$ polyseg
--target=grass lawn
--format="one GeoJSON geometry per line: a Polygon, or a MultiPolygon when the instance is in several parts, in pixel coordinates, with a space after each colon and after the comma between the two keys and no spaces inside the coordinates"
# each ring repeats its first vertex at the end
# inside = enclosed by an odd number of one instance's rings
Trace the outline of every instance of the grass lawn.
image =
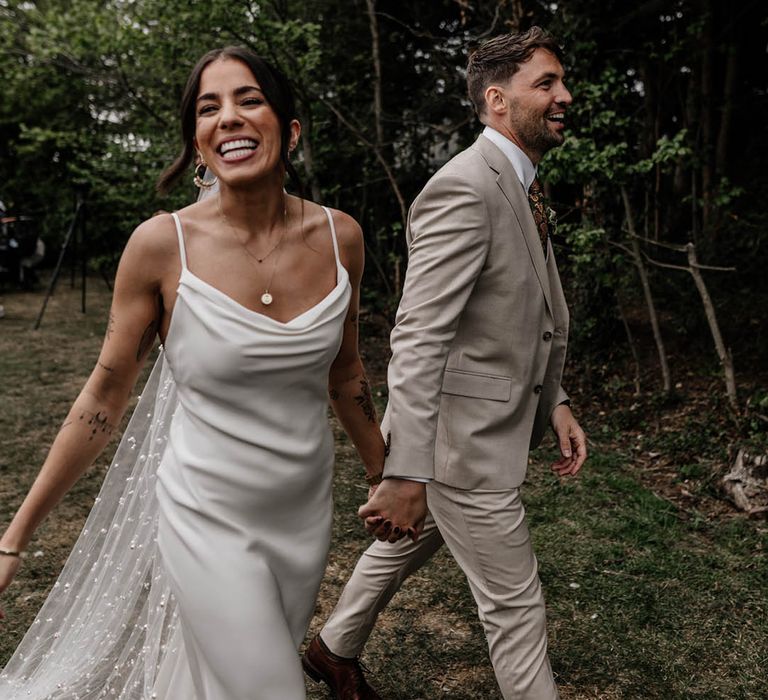
{"type": "MultiPolygon", "coordinates": [[[[636,451],[615,434],[614,439],[595,442],[585,473],[577,480],[561,483],[549,474],[547,463],[554,453],[551,444],[534,453],[524,495],[547,599],[551,658],[563,699],[762,700],[768,697],[768,527],[765,520],[749,519],[724,508],[705,511],[668,498],[649,481],[636,451]]],[[[107,316],[109,295],[101,280],[90,280],[87,315],[79,312],[79,292],[63,284],[50,304],[40,331],[30,330],[42,300],[42,293],[4,294],[6,317],[0,321],[0,528],[5,526],[31,482],[62,419],[96,359],[107,316]]],[[[387,700],[500,699],[486,653],[485,642],[465,580],[448,554],[441,552],[409,581],[380,620],[364,656],[372,681],[387,700]]],[[[38,533],[18,577],[2,599],[8,616],[0,629],[0,666],[7,660],[47,594],[87,514],[108,459],[107,455],[86,475],[38,533]]],[[[336,504],[332,553],[310,634],[322,624],[367,540],[354,512],[367,493],[351,444],[337,431],[336,504]]],[[[602,430],[604,419],[584,405],[582,419],[590,435],[602,430]]],[[[372,367],[381,367],[381,344],[365,346],[372,367]]],[[[328,697],[319,687],[308,681],[312,700],[328,697]]],[[[373,370],[374,385],[383,393],[381,371],[373,370]]]]}

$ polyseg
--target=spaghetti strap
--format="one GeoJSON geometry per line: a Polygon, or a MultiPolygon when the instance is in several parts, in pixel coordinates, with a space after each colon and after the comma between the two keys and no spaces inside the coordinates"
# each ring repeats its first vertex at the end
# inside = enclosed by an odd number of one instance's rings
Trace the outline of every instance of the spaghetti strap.
{"type": "MultiPolygon", "coordinates": [[[[181,262],[182,270],[187,270],[187,265],[186,255],[183,232],[180,220],[177,213],[173,211],[172,216],[174,220],[178,238],[180,258],[181,262]]],[[[334,235],[334,246],[335,244],[335,233],[334,235]]]]}
{"type": "Polygon", "coordinates": [[[331,231],[333,244],[337,266],[338,267],[342,267],[339,251],[336,231],[333,219],[330,211],[327,207],[323,206],[322,207],[328,219],[331,231]]]}

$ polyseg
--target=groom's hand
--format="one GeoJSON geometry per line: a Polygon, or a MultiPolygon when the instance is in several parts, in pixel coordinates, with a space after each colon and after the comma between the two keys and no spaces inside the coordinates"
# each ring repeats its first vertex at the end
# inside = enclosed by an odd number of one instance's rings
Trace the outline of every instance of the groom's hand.
{"type": "Polygon", "coordinates": [[[367,503],[359,508],[357,516],[365,521],[366,531],[383,541],[396,542],[407,534],[415,543],[421,533],[427,513],[426,487],[424,483],[404,479],[390,478],[384,480],[378,487],[367,503]]]}
{"type": "Polygon", "coordinates": [[[587,457],[587,442],[585,434],[576,420],[567,404],[561,404],[554,408],[551,419],[551,423],[557,439],[561,458],[552,464],[552,470],[559,476],[575,475],[580,469],[587,457]]]}

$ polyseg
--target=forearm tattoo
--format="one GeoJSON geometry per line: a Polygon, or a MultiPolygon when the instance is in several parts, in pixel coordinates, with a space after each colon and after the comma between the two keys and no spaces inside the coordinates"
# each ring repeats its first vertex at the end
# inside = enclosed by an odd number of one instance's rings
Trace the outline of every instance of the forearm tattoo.
{"type": "Polygon", "coordinates": [[[356,404],[360,406],[369,422],[376,423],[376,413],[370,389],[369,383],[366,377],[363,377],[360,381],[360,393],[354,397],[356,404]]]}
{"type": "MultiPolygon", "coordinates": [[[[106,412],[100,411],[95,413],[85,410],[81,410],[79,415],[77,421],[88,426],[90,433],[87,441],[92,441],[97,434],[111,435],[115,428],[109,421],[106,412]]],[[[63,423],[62,428],[63,429],[73,424],[76,421],[73,419],[68,419],[63,423]]]]}
{"type": "Polygon", "coordinates": [[[110,310],[108,321],[106,332],[106,339],[109,340],[114,330],[114,326],[115,320],[114,314],[110,310]]]}
{"type": "Polygon", "coordinates": [[[114,368],[110,367],[106,365],[100,361],[97,361],[98,366],[104,370],[108,372],[114,372],[114,368]]]}

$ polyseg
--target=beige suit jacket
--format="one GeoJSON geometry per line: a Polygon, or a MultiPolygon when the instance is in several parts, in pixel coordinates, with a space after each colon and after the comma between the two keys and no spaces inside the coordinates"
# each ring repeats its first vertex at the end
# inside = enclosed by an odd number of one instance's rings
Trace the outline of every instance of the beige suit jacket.
{"type": "Polygon", "coordinates": [[[525,192],[508,158],[489,140],[481,135],[471,147],[457,155],[433,176],[411,206],[407,231],[409,264],[391,341],[393,356],[388,369],[389,398],[382,429],[390,444],[384,476],[427,477],[461,489],[505,489],[518,487],[525,477],[529,449],[540,442],[555,406],[568,398],[560,385],[567,344],[568,313],[551,246],[545,258],[525,192]]]}

